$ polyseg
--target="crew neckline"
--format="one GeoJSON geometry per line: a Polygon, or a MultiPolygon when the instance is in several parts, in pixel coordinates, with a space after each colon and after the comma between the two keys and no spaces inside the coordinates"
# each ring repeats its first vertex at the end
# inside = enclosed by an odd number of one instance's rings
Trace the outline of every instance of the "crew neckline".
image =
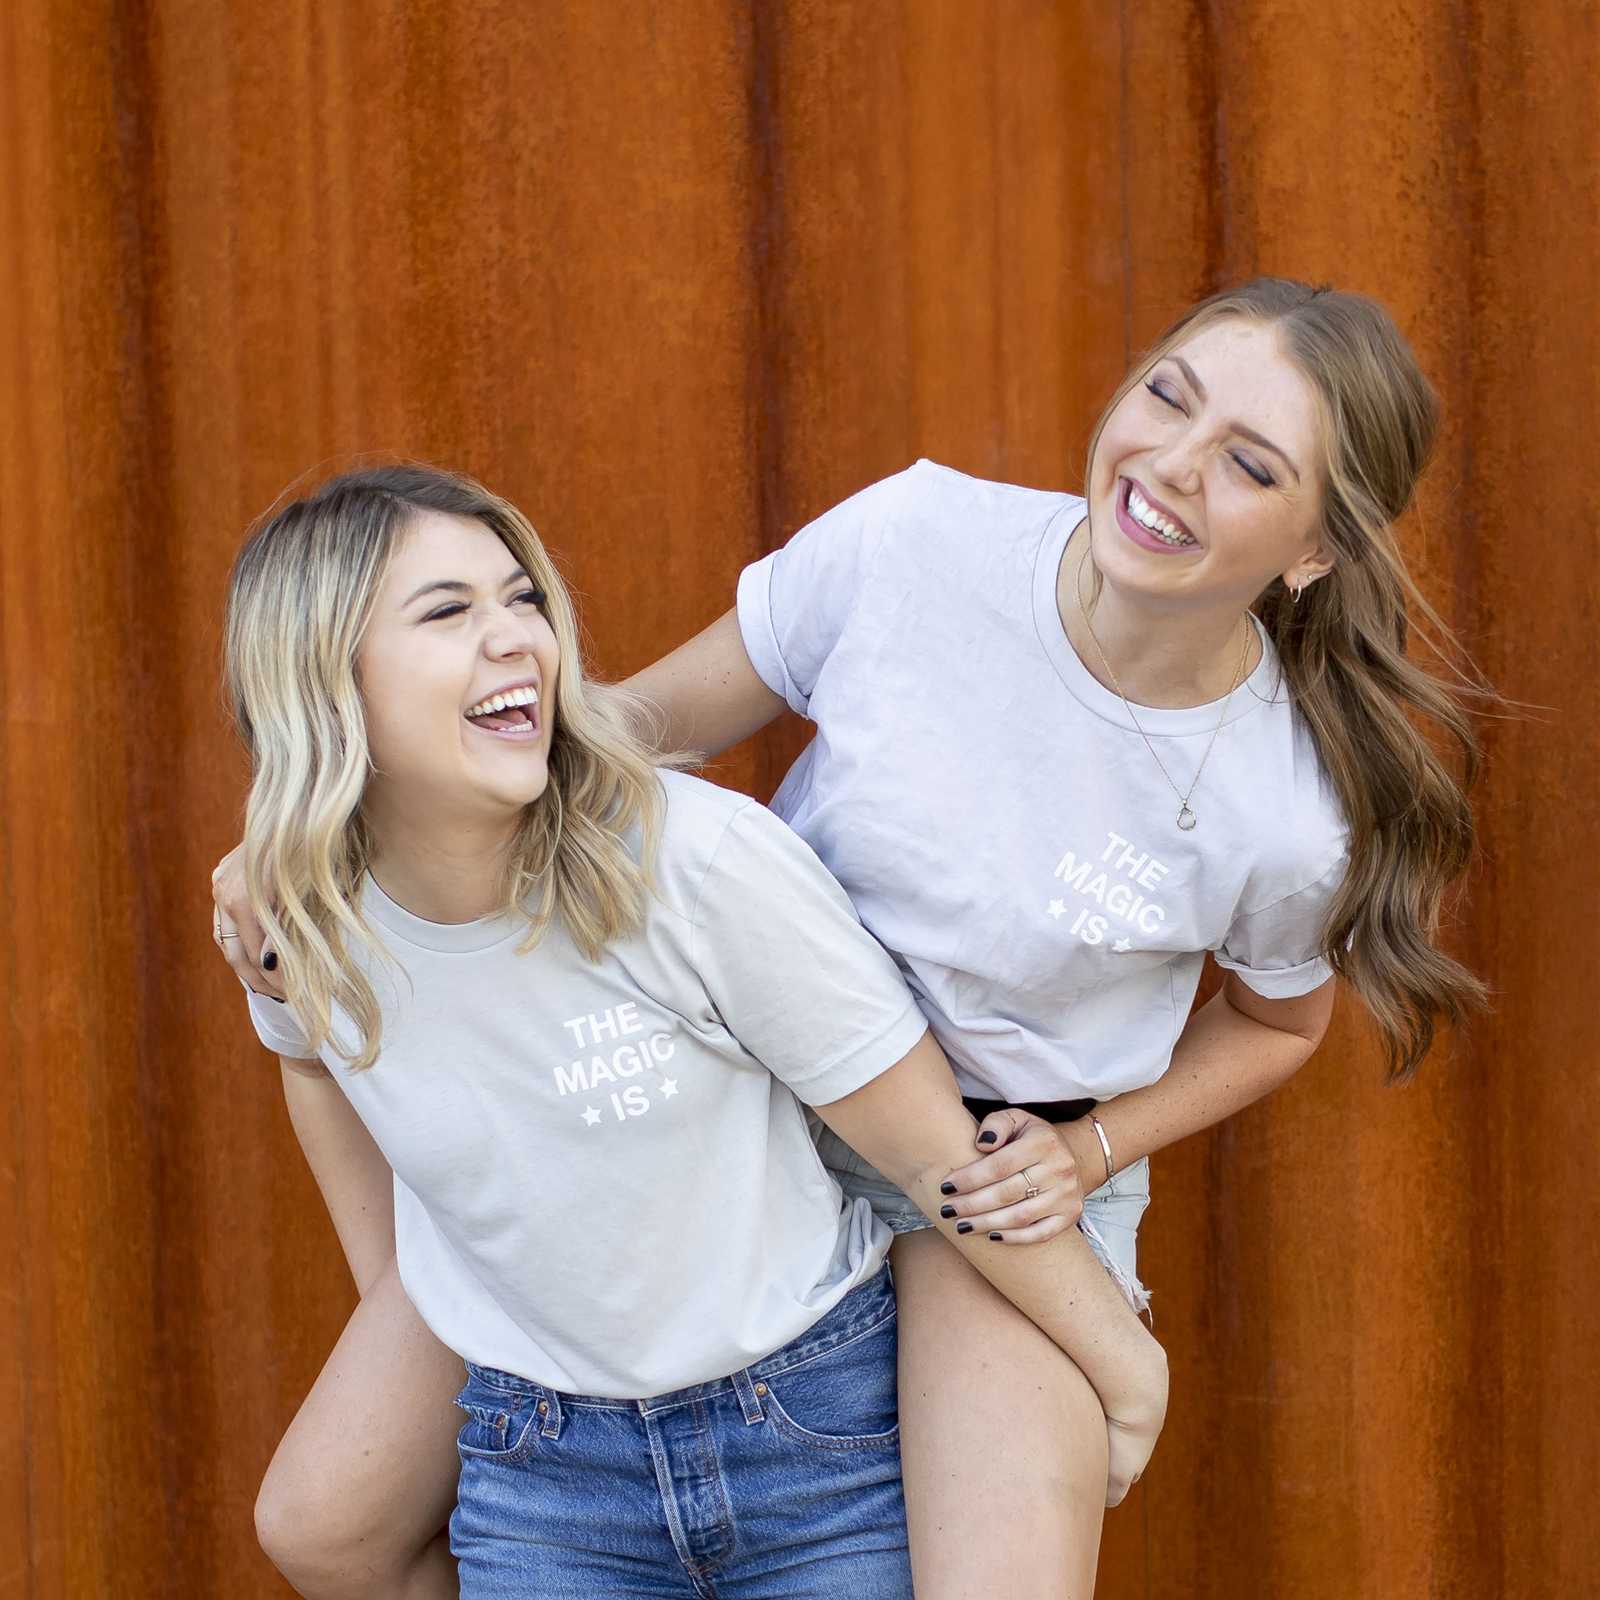
{"type": "Polygon", "coordinates": [[[1233,702],[1222,716],[1223,697],[1189,707],[1148,707],[1135,702],[1132,715],[1119,694],[1099,682],[1082,661],[1069,639],[1057,607],[1056,591],[1060,568],[1074,533],[1083,524],[1086,502],[1071,495],[1044,527],[1032,577],[1034,619],[1040,643],[1066,688],[1081,704],[1104,720],[1135,734],[1176,737],[1210,732],[1219,725],[1228,726],[1281,696],[1281,677],[1275,650],[1257,616],[1248,612],[1262,649],[1257,665],[1233,692],[1233,702]]]}
{"type": "Polygon", "coordinates": [[[362,882],[362,911],[374,922],[396,937],[414,946],[442,953],[475,953],[492,948],[528,931],[527,919],[514,913],[504,912],[462,923],[439,923],[416,916],[388,895],[368,871],[362,882]]]}

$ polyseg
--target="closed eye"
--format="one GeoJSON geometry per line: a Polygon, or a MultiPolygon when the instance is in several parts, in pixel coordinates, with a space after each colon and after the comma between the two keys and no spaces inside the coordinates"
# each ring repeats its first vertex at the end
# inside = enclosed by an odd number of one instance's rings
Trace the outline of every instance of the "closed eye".
{"type": "Polygon", "coordinates": [[[1179,400],[1158,381],[1152,380],[1146,382],[1144,386],[1149,392],[1166,405],[1179,411],[1183,409],[1179,400]]]}
{"type": "Polygon", "coordinates": [[[1272,487],[1275,481],[1270,474],[1247,457],[1233,452],[1232,459],[1252,480],[1262,487],[1272,487]]]}
{"type": "MultiPolygon", "coordinates": [[[[514,605],[532,605],[541,609],[545,606],[547,598],[545,592],[537,588],[531,587],[518,592],[513,596],[510,603],[514,605]]],[[[465,613],[469,608],[463,603],[454,602],[443,605],[422,617],[423,622],[443,620],[465,613]]]]}

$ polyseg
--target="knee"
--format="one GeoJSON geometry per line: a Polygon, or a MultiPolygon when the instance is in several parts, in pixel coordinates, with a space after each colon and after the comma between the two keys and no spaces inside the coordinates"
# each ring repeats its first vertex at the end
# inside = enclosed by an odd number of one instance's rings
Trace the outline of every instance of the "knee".
{"type": "Polygon", "coordinates": [[[1066,1493],[1088,1495],[1098,1506],[1105,1490],[1109,1465],[1109,1447],[1106,1415],[1099,1398],[1087,1379],[1073,1363],[1062,1362],[1054,1395],[1062,1436],[1072,1445],[1059,1464],[1067,1481],[1061,1486],[1066,1493]]]}
{"type": "Polygon", "coordinates": [[[291,1475],[270,1469],[255,1502],[254,1519],[258,1544],[271,1563],[305,1600],[371,1600],[393,1594],[407,1564],[400,1553],[385,1550],[375,1531],[358,1528],[342,1510],[337,1492],[295,1480],[291,1475]]]}

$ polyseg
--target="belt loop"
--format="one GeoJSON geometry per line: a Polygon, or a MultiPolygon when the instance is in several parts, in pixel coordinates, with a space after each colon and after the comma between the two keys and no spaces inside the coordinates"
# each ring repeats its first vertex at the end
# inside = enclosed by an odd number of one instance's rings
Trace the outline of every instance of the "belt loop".
{"type": "Polygon", "coordinates": [[[752,1380],[748,1369],[740,1369],[732,1375],[731,1381],[739,1399],[746,1424],[753,1425],[765,1421],[765,1414],[760,1400],[768,1393],[766,1383],[757,1383],[752,1380]]]}
{"type": "Polygon", "coordinates": [[[542,1437],[554,1440],[559,1439],[563,1418],[559,1394],[553,1390],[542,1388],[538,1391],[540,1395],[536,1408],[537,1414],[543,1419],[540,1431],[542,1437]]]}

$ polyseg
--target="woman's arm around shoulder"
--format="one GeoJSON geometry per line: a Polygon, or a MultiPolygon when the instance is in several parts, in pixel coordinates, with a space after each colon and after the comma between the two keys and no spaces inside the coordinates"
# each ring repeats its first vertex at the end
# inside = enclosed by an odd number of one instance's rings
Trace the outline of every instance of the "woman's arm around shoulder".
{"type": "Polygon", "coordinates": [[[649,704],[663,718],[658,728],[648,730],[660,750],[688,752],[704,758],[712,758],[763,728],[786,709],[785,701],[762,681],[751,662],[743,642],[736,609],[731,608],[716,621],[663,658],[626,680],[621,687],[649,704]]]}

